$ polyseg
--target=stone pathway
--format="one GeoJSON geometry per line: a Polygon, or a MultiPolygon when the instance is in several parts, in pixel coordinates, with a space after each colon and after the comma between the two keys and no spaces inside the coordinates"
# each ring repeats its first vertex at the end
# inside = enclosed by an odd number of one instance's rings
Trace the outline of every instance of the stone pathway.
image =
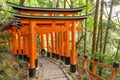
{"type": "Polygon", "coordinates": [[[69,80],[65,75],[58,65],[55,64],[47,59],[48,58],[42,57],[40,56],[39,60],[40,68],[39,69],[36,73],[36,77],[33,79],[29,79],[32,80],[69,80]]]}
{"type": "Polygon", "coordinates": [[[47,59],[44,57],[45,58],[41,57],[40,56],[39,63],[42,63],[42,67],[43,67],[42,71],[42,75],[40,76],[42,76],[42,80],[68,80],[68,79],[63,72],[59,67],[59,66],[51,62],[47,59]]]}

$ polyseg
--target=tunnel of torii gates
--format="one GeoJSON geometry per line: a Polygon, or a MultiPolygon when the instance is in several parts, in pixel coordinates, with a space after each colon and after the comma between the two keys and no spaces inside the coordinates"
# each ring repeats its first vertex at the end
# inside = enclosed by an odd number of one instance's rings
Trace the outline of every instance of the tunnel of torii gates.
{"type": "Polygon", "coordinates": [[[34,77],[36,70],[39,66],[38,65],[38,57],[36,43],[36,36],[39,35],[41,40],[41,53],[44,54],[45,52],[47,52],[47,57],[55,58],[56,60],[60,60],[64,62],[65,65],[70,65],[70,71],[73,73],[77,72],[76,71],[77,54],[76,53],[76,31],[81,31],[84,29],[81,27],[76,25],[80,22],[81,22],[88,17],[88,15],[80,16],[72,16],[78,14],[78,12],[80,12],[86,7],[84,6],[77,8],[70,9],[54,8],[45,8],[31,7],[27,7],[18,5],[8,2],[6,3],[18,12],[19,13],[9,12],[16,18],[11,26],[11,27],[4,29],[4,32],[7,33],[11,33],[13,34],[11,42],[12,46],[12,50],[14,54],[19,56],[20,59],[22,59],[22,57],[26,58],[30,65],[29,71],[29,75],[30,77],[34,77]],[[46,34],[47,51],[46,51],[45,46],[44,34],[45,36],[46,34]],[[70,44],[70,38],[72,38],[72,42],[70,44]],[[63,16],[56,16],[54,15],[58,15],[59,14],[63,16]],[[40,14],[40,16],[36,16],[39,14],[40,14]],[[51,45],[52,49],[50,47],[51,45]],[[71,33],[72,35],[69,34],[71,33]],[[23,40],[20,39],[22,38],[23,40]],[[69,45],[71,44],[72,46],[69,45]],[[23,48],[22,46],[23,44],[23,48]]]}

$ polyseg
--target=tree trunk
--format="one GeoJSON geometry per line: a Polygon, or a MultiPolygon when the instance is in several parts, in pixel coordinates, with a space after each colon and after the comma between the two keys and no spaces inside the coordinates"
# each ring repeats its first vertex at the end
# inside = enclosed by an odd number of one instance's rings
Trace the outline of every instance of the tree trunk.
{"type": "Polygon", "coordinates": [[[70,0],[71,4],[70,8],[74,8],[74,1],[72,0],[70,0]]]}
{"type": "Polygon", "coordinates": [[[66,0],[64,0],[64,8],[66,8],[66,0]]]}
{"type": "Polygon", "coordinates": [[[76,49],[78,49],[80,43],[84,37],[83,34],[80,39],[76,42],[76,49]]]}
{"type": "Polygon", "coordinates": [[[60,5],[60,0],[57,0],[57,3],[56,8],[59,8],[60,7],[59,3],[60,5]]]}
{"type": "MultiPolygon", "coordinates": [[[[87,36],[86,38],[87,34],[87,20],[85,20],[85,31],[84,35],[85,33],[84,40],[84,55],[86,55],[86,44],[87,36]]],[[[86,16],[88,13],[88,9],[86,7],[86,16]]],[[[86,0],[86,5],[88,5],[88,0],[86,0]]]]}
{"type": "Polygon", "coordinates": [[[96,3],[96,8],[95,12],[94,25],[93,34],[92,47],[92,53],[93,55],[95,51],[96,39],[96,34],[97,28],[98,16],[99,4],[99,0],[97,0],[96,3]]]}
{"type": "MultiPolygon", "coordinates": [[[[97,28],[98,16],[99,4],[99,0],[97,0],[96,3],[95,15],[94,20],[94,25],[93,34],[92,47],[92,54],[93,56],[95,52],[96,40],[96,34],[97,28]]],[[[92,70],[92,64],[90,64],[90,70],[92,70]]],[[[94,57],[91,57],[91,59],[94,59],[94,57]]]]}
{"type": "MultiPolygon", "coordinates": [[[[104,2],[104,0],[101,0],[101,9],[100,14],[100,18],[99,22],[100,20],[99,25],[99,33],[98,31],[99,34],[98,35],[99,37],[97,42],[101,42],[99,44],[99,53],[100,51],[99,61],[102,62],[102,31],[103,33],[102,29],[103,25],[101,24],[103,24],[102,20],[103,16],[104,2]]],[[[102,76],[102,68],[99,68],[99,75],[102,76]]],[[[96,52],[98,49],[98,44],[96,47],[96,52]]]]}
{"type": "Polygon", "coordinates": [[[26,0],[20,0],[20,5],[23,6],[23,5],[25,1],[26,0]]]}
{"type": "Polygon", "coordinates": [[[115,60],[117,60],[119,56],[118,55],[119,50],[120,46],[120,38],[119,40],[117,50],[115,57],[115,60]]]}
{"type": "Polygon", "coordinates": [[[108,17],[108,21],[106,31],[104,43],[103,52],[105,55],[107,42],[108,37],[107,39],[108,35],[109,29],[111,18],[113,6],[113,0],[112,0],[110,8],[110,13],[108,17]]]}

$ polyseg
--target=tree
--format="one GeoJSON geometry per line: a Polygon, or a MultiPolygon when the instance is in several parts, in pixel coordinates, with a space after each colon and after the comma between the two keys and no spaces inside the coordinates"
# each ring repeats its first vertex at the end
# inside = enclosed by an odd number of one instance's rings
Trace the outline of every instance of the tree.
{"type": "MultiPolygon", "coordinates": [[[[87,20],[85,20],[85,31],[84,35],[85,33],[84,40],[84,55],[86,55],[86,45],[87,33],[87,20]]],[[[86,16],[88,13],[88,9],[86,7],[86,16]]],[[[88,5],[88,0],[86,0],[86,5],[88,5]]]]}
{"type": "MultiPolygon", "coordinates": [[[[101,0],[101,4],[100,15],[99,25],[98,36],[97,40],[96,51],[98,51],[98,47],[99,47],[99,51],[100,53],[99,57],[99,61],[102,62],[102,47],[103,35],[102,37],[103,33],[103,14],[104,4],[104,0],[101,0]]],[[[102,70],[103,69],[99,68],[99,73],[100,77],[102,74],[102,70]]]]}
{"type": "MultiPolygon", "coordinates": [[[[99,5],[99,0],[97,0],[96,3],[95,13],[94,22],[93,32],[92,45],[92,53],[94,56],[95,51],[96,41],[96,34],[97,30],[98,18],[99,5]]],[[[92,70],[92,63],[90,66],[90,70],[92,70]]],[[[94,57],[91,57],[91,59],[94,59],[94,57]]]]}
{"type": "Polygon", "coordinates": [[[113,7],[113,0],[111,2],[110,8],[110,12],[108,18],[107,26],[106,31],[104,42],[103,52],[105,55],[106,50],[107,38],[108,40],[107,36],[108,38],[108,34],[110,26],[111,18],[113,7]]]}
{"type": "Polygon", "coordinates": [[[23,5],[25,1],[26,0],[20,0],[20,5],[23,5]]]}
{"type": "Polygon", "coordinates": [[[95,52],[96,39],[97,26],[98,22],[98,17],[99,5],[99,0],[97,0],[96,3],[95,14],[94,21],[94,25],[93,34],[92,47],[92,54],[96,53],[95,52]]]}

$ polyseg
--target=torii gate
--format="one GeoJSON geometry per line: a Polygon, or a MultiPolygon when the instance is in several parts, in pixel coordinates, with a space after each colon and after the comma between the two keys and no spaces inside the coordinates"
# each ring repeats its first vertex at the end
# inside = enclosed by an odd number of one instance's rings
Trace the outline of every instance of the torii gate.
{"type": "MultiPolygon", "coordinates": [[[[35,74],[35,70],[37,66],[36,65],[37,58],[36,53],[35,42],[36,44],[35,37],[37,34],[41,35],[41,41],[42,43],[43,39],[42,35],[45,34],[47,35],[47,56],[50,57],[49,40],[49,35],[47,34],[51,34],[52,44],[52,55],[53,59],[55,54],[56,56],[56,60],[59,60],[59,57],[60,55],[62,60],[64,56],[65,56],[65,63],[67,65],[71,64],[70,65],[70,71],[74,73],[75,71],[76,73],[76,39],[75,41],[76,30],[82,30],[82,28],[81,27],[77,27],[76,24],[77,22],[81,22],[89,16],[78,16],[74,17],[72,16],[68,16],[69,14],[73,15],[77,13],[79,12],[77,11],[82,11],[84,8],[85,7],[73,9],[51,9],[37,8],[25,7],[13,4],[8,2],[8,4],[14,8],[15,9],[19,10],[20,14],[12,13],[14,16],[20,18],[20,21],[22,25],[21,29],[20,29],[22,34],[24,35],[28,35],[28,39],[26,38],[27,36],[24,36],[24,46],[29,47],[30,52],[25,54],[29,57],[30,57],[30,65],[29,74],[31,77],[35,74]],[[72,52],[70,55],[69,36],[69,31],[73,32],[72,33],[72,52]],[[59,54],[58,43],[58,32],[60,32],[61,37],[61,54],[59,54]],[[37,14],[47,14],[50,16],[34,16],[37,14]],[[65,55],[64,54],[64,39],[66,39],[65,43],[66,51],[65,55]],[[54,14],[62,14],[65,16],[51,16],[54,14]],[[55,43],[54,41],[53,32],[55,32],[55,43]],[[29,46],[26,45],[27,41],[29,41],[29,46]],[[65,38],[63,35],[64,31],[65,33],[65,38]],[[23,15],[25,14],[32,14],[30,15],[23,15]],[[61,26],[59,28],[58,25],[60,25],[61,26]],[[61,27],[62,24],[63,27],[61,27]],[[69,25],[71,24],[72,26],[69,25]],[[45,26],[47,27],[42,27],[45,26]]],[[[42,50],[44,50],[44,44],[42,44],[42,50]]]]}

